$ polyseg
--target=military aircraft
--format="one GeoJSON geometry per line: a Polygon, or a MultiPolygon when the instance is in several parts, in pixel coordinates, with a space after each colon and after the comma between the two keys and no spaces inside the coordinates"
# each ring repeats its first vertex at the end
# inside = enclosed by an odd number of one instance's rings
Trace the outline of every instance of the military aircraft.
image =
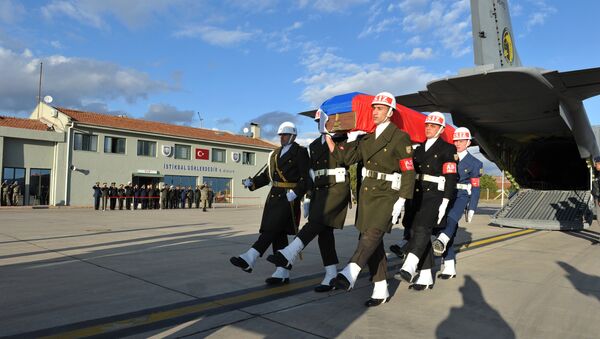
{"type": "Polygon", "coordinates": [[[451,113],[454,123],[471,129],[484,155],[502,169],[507,170],[523,188],[547,190],[589,190],[590,182],[589,160],[600,152],[582,101],[600,94],[600,68],[596,68],[564,72],[544,70],[539,68],[522,66],[515,44],[507,0],[471,0],[473,43],[476,67],[460,71],[458,75],[427,83],[427,90],[412,94],[397,96],[397,102],[419,111],[439,111],[451,113]]]}

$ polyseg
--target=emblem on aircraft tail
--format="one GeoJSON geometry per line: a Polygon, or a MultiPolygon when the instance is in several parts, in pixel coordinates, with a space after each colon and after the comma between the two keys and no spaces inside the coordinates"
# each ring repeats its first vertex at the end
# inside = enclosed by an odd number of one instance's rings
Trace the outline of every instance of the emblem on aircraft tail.
{"type": "Polygon", "coordinates": [[[505,59],[508,63],[512,65],[514,60],[514,48],[513,44],[512,37],[508,29],[509,28],[504,28],[502,36],[502,52],[505,59]]]}

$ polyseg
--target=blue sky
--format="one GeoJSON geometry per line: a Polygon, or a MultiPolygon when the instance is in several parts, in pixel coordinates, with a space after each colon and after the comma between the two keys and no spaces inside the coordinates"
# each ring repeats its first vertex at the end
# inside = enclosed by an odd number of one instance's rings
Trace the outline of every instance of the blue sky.
{"type": "MultiPolygon", "coordinates": [[[[373,93],[386,90],[398,95],[423,89],[428,81],[457,73],[459,68],[473,67],[470,8],[468,0],[339,1],[327,0],[234,0],[212,1],[173,0],[122,1],[118,0],[64,0],[32,1],[0,0],[0,114],[26,116],[35,106],[39,61],[44,62],[44,95],[53,95],[56,105],[110,113],[125,113],[129,116],[200,127],[199,111],[203,127],[239,132],[250,121],[260,122],[267,137],[282,120],[293,119],[297,122],[304,140],[314,137],[315,124],[293,114],[316,107],[331,95],[354,91],[373,93]]],[[[600,30],[597,25],[600,2],[590,1],[510,0],[510,6],[516,47],[524,65],[562,71],[597,67],[600,53],[600,30]]],[[[585,101],[591,123],[600,125],[600,98],[585,101]]]]}

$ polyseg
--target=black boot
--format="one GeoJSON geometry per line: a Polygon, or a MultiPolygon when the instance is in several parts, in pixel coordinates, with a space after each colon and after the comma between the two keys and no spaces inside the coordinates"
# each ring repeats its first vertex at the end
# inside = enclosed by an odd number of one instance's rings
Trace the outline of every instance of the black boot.
{"type": "Polygon", "coordinates": [[[231,264],[240,268],[244,271],[248,273],[252,273],[252,269],[246,261],[240,257],[231,257],[230,260],[231,264]]]}
{"type": "Polygon", "coordinates": [[[267,261],[268,261],[274,264],[278,267],[282,267],[286,269],[291,270],[292,266],[281,252],[278,251],[273,254],[267,257],[267,261]]]}

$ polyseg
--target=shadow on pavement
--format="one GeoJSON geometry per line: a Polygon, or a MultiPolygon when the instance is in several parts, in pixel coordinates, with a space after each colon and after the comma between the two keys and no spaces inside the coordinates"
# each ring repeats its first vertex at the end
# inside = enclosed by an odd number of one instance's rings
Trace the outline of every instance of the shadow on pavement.
{"type": "Polygon", "coordinates": [[[576,290],[580,292],[581,294],[592,297],[600,301],[600,277],[587,274],[578,270],[578,269],[565,262],[560,261],[556,263],[564,269],[567,274],[568,279],[576,290]]]}
{"type": "Polygon", "coordinates": [[[493,338],[515,338],[515,333],[506,321],[502,317],[499,312],[486,302],[479,285],[471,276],[466,275],[464,284],[460,289],[463,299],[463,306],[451,308],[450,313],[446,319],[439,324],[436,330],[436,338],[484,338],[488,339],[493,338]]]}

